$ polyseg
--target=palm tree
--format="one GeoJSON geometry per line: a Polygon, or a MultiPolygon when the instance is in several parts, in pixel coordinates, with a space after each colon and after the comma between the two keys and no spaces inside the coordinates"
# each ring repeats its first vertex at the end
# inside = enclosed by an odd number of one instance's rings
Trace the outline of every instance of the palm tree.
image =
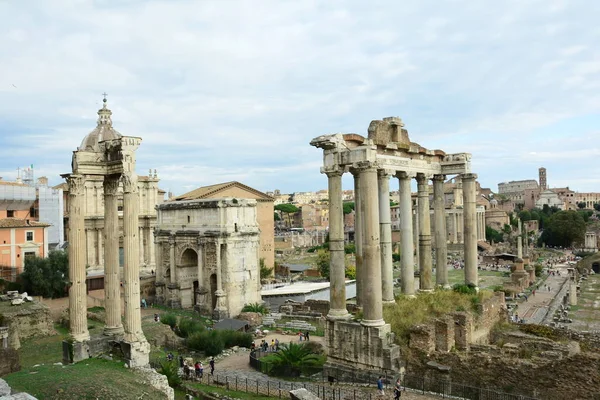
{"type": "Polygon", "coordinates": [[[298,376],[303,372],[322,366],[325,360],[324,357],[313,353],[311,348],[304,343],[292,343],[281,345],[277,352],[261,359],[261,361],[268,363],[270,367],[269,371],[276,375],[285,375],[298,376]]]}

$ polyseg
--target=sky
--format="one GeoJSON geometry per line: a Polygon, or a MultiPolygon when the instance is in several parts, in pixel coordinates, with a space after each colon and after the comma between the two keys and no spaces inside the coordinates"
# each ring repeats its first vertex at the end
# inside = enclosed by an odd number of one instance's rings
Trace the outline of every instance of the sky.
{"type": "MultiPolygon", "coordinates": [[[[482,185],[496,191],[498,182],[538,178],[538,167],[547,167],[548,185],[585,192],[600,191],[600,29],[600,2],[585,0],[482,0],[360,1],[200,0],[82,0],[22,1],[0,0],[0,165],[0,176],[7,180],[16,178],[17,168],[33,164],[36,177],[47,176],[53,185],[62,182],[59,174],[70,172],[72,152],[95,126],[103,92],[108,93],[108,106],[113,112],[113,125],[122,135],[143,137],[137,156],[137,173],[146,176],[148,169],[157,169],[161,188],[179,195],[200,186],[236,180],[263,191],[278,189],[285,193],[326,189],[327,178],[319,173],[323,152],[309,145],[311,138],[328,133],[366,133],[371,120],[397,115],[403,119],[411,140],[427,148],[472,153],[472,167],[482,185]]],[[[344,188],[352,189],[351,176],[344,177],[344,188]]]]}

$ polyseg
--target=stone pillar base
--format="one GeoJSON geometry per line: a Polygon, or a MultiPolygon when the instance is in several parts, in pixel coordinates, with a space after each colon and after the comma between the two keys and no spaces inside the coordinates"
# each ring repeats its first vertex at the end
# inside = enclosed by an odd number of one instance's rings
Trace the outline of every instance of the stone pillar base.
{"type": "Polygon", "coordinates": [[[174,309],[182,308],[181,301],[180,292],[180,288],[178,284],[167,284],[166,287],[165,297],[166,301],[165,300],[165,305],[170,308],[176,308],[174,309]]]}
{"type": "Polygon", "coordinates": [[[122,325],[118,327],[108,327],[104,326],[103,333],[105,336],[109,336],[115,339],[124,335],[124,328],[122,325]]]}
{"type": "Polygon", "coordinates": [[[63,341],[63,363],[67,364],[74,363],[91,358],[110,351],[110,343],[113,338],[103,335],[98,335],[90,338],[88,341],[78,342],[63,341]]]}
{"type": "Polygon", "coordinates": [[[332,320],[348,320],[352,317],[346,309],[336,310],[338,309],[330,309],[326,317],[327,319],[332,320]]]}
{"type": "Polygon", "coordinates": [[[329,320],[326,323],[325,335],[328,359],[323,371],[334,380],[347,381],[353,381],[357,377],[368,377],[370,373],[376,379],[371,379],[369,383],[376,381],[379,375],[393,376],[403,369],[404,363],[400,358],[400,347],[394,344],[394,335],[389,324],[385,324],[378,326],[365,326],[357,322],[329,320]]]}
{"type": "Polygon", "coordinates": [[[129,342],[124,340],[120,342],[121,348],[128,365],[131,368],[140,368],[147,367],[149,364],[150,344],[146,341],[141,341],[129,342]]]}

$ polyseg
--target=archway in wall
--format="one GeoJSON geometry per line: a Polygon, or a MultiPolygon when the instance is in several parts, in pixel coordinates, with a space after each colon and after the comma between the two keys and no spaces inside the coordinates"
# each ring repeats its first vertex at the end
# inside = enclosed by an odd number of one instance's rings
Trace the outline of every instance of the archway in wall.
{"type": "Polygon", "coordinates": [[[592,265],[592,269],[596,274],[600,274],[600,263],[598,262],[594,262],[592,265]]]}
{"type": "Polygon", "coordinates": [[[196,252],[192,249],[188,248],[183,252],[179,265],[183,267],[194,267],[198,265],[198,256],[196,252]]]}
{"type": "Polygon", "coordinates": [[[216,274],[212,274],[210,277],[210,283],[211,303],[211,308],[213,311],[216,307],[217,299],[217,297],[215,293],[217,290],[217,278],[216,274]]]}

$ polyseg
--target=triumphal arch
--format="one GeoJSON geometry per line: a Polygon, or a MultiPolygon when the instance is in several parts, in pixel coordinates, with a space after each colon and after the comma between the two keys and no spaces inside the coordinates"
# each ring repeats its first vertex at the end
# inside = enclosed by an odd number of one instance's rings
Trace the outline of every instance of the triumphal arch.
{"type": "Polygon", "coordinates": [[[326,334],[328,357],[326,369],[332,376],[343,377],[346,372],[349,377],[356,373],[397,373],[401,368],[399,348],[394,344],[390,326],[383,320],[383,303],[394,303],[390,206],[389,201],[390,177],[399,179],[399,196],[401,243],[401,286],[403,294],[415,296],[414,265],[419,265],[419,291],[432,291],[435,286],[449,287],[447,271],[447,239],[443,184],[447,175],[460,175],[463,191],[463,230],[465,269],[465,283],[477,286],[476,174],[471,173],[470,153],[448,154],[440,150],[429,150],[411,141],[401,119],[396,116],[370,122],[367,137],[356,134],[334,134],[319,136],[311,141],[310,145],[323,149],[324,164],[320,171],[328,176],[329,202],[330,278],[330,306],[326,334]],[[354,176],[356,265],[357,275],[357,303],[364,310],[361,322],[352,322],[346,308],[344,238],[342,196],[342,175],[347,172],[354,176]],[[418,195],[416,211],[418,236],[418,261],[414,257],[411,187],[412,179],[416,179],[418,195]],[[436,272],[434,282],[432,248],[429,181],[433,183],[433,223],[434,227],[436,272]]]}
{"type": "Polygon", "coordinates": [[[63,344],[63,359],[68,362],[76,362],[106,350],[109,345],[119,344],[130,367],[148,366],[150,347],[144,336],[141,326],[139,262],[139,203],[138,180],[135,170],[135,152],[141,142],[141,138],[123,136],[112,127],[111,111],[107,107],[105,96],[102,107],[98,112],[97,127],[87,136],[72,158],[72,173],[63,175],[67,180],[69,188],[69,299],[70,339],[63,344]],[[104,225],[103,229],[106,323],[103,336],[91,338],[88,329],[87,318],[86,269],[85,195],[86,181],[103,179],[104,215],[104,225]],[[119,210],[117,198],[119,185],[123,186],[123,239],[124,261],[122,284],[124,295],[124,325],[121,319],[121,283],[119,265],[119,210]]]}

